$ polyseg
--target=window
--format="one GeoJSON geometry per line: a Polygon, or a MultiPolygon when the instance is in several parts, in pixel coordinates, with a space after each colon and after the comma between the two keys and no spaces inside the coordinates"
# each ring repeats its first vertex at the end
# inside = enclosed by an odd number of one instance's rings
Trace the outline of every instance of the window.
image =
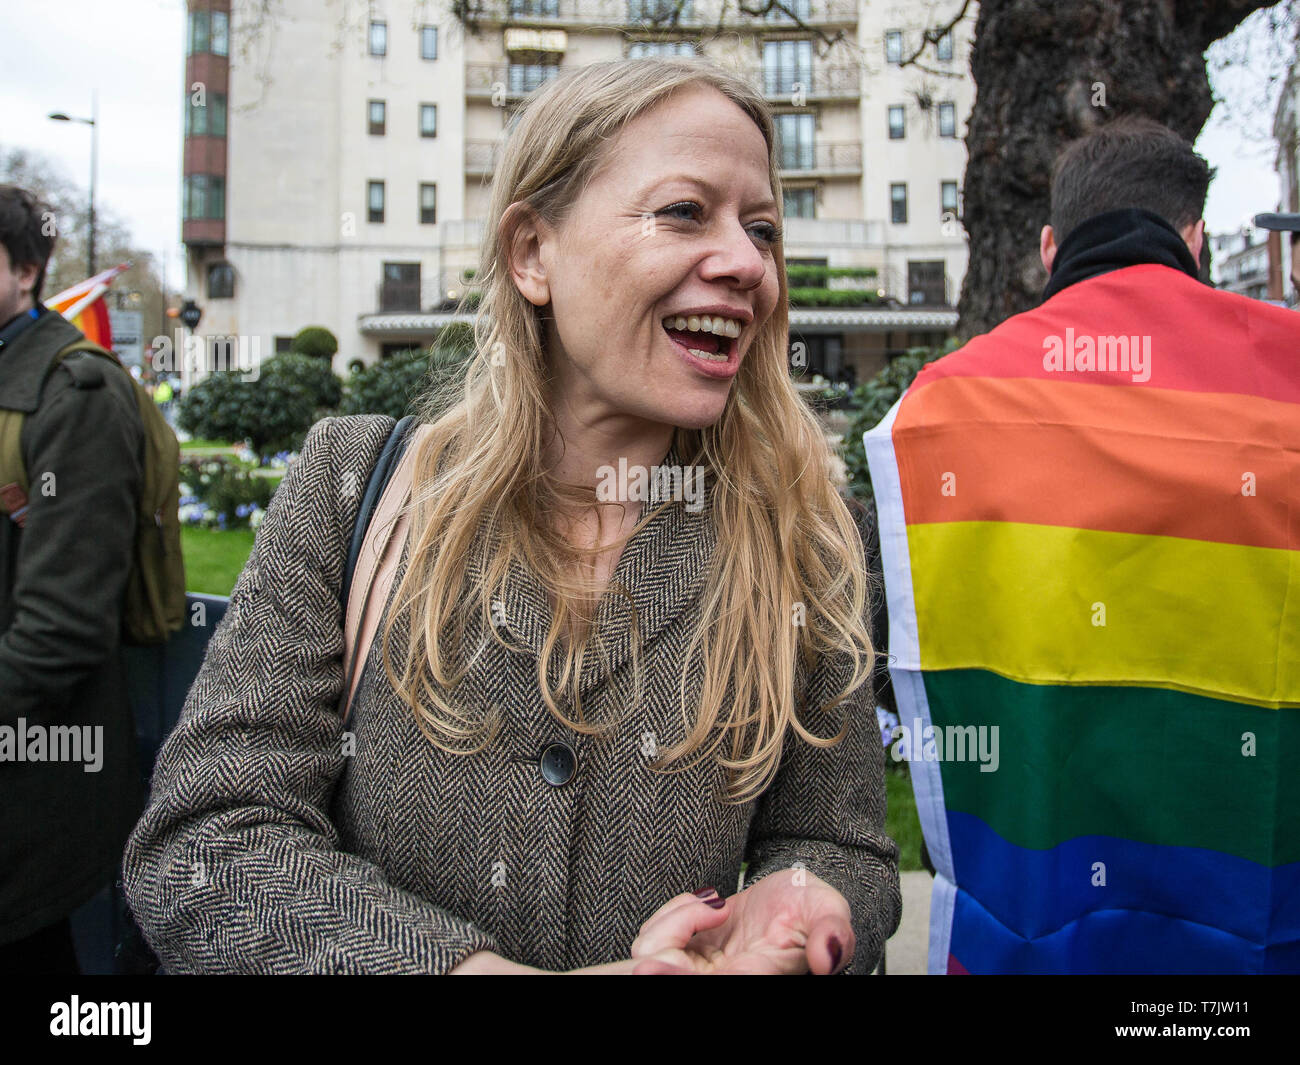
{"type": "Polygon", "coordinates": [[[902,31],[887,31],[884,38],[886,57],[887,62],[891,64],[902,64],[902,31]]]}
{"type": "Polygon", "coordinates": [[[956,137],[955,104],[951,102],[944,102],[939,104],[938,110],[939,126],[939,133],[941,137],[956,137]]]}
{"type": "Polygon", "coordinates": [[[942,217],[947,218],[950,214],[954,219],[959,215],[958,186],[957,181],[942,181],[941,186],[941,207],[942,217]]]}
{"type": "Polygon", "coordinates": [[[510,63],[508,70],[508,91],[512,93],[530,93],[548,80],[553,80],[559,73],[558,57],[547,57],[546,61],[539,63],[510,63]]]}
{"type": "Polygon", "coordinates": [[[427,138],[437,137],[437,109],[435,104],[420,104],[420,136],[427,138]]]}
{"type": "Polygon", "coordinates": [[[808,114],[780,114],[775,117],[780,146],[780,168],[785,169],[812,169],[814,165],[815,116],[808,114]]]}
{"type": "Polygon", "coordinates": [[[953,38],[951,30],[940,37],[936,43],[937,58],[942,61],[951,61],[953,58],[953,38]]]}
{"type": "Polygon", "coordinates": [[[421,183],[419,187],[420,211],[420,224],[436,224],[436,184],[430,183],[421,183]]]}
{"type": "Polygon", "coordinates": [[[891,207],[891,222],[897,224],[903,224],[908,221],[907,200],[907,187],[905,183],[896,183],[890,185],[891,207]]]}
{"type": "Polygon", "coordinates": [[[767,41],[764,45],[763,59],[765,82],[765,92],[769,95],[782,95],[794,92],[796,84],[810,89],[812,78],[812,42],[808,40],[767,41]]]}
{"type": "Polygon", "coordinates": [[[386,102],[381,100],[370,100],[368,112],[369,130],[370,135],[381,136],[385,134],[386,126],[386,102]]]}
{"type": "Polygon", "coordinates": [[[229,49],[229,17],[226,12],[214,11],[211,15],[211,34],[210,49],[213,55],[227,56],[229,49]]]}
{"type": "Polygon", "coordinates": [[[793,21],[792,15],[806,21],[810,16],[811,0],[782,0],[782,5],[786,10],[785,12],[774,6],[768,10],[765,17],[769,21],[793,21]]]}
{"type": "Polygon", "coordinates": [[[185,176],[183,189],[184,207],[184,218],[189,219],[224,219],[224,176],[193,174],[185,176]]]}
{"type": "Polygon", "coordinates": [[[437,26],[425,25],[420,27],[421,58],[425,60],[435,60],[437,56],[438,30],[437,26]]]}
{"type": "Polygon", "coordinates": [[[276,336],[274,340],[275,354],[289,353],[292,349],[292,343],[294,338],[291,336],[276,336]]]}
{"type": "Polygon", "coordinates": [[[509,8],[511,16],[526,17],[559,17],[559,7],[558,0],[510,0],[509,8]]]}
{"type": "Polygon", "coordinates": [[[888,135],[891,140],[903,139],[905,135],[905,109],[903,105],[891,105],[888,109],[888,135]]]}
{"type": "Polygon", "coordinates": [[[387,48],[387,31],[386,22],[380,21],[371,21],[369,25],[369,54],[373,56],[385,56],[387,48]]]}
{"type": "Polygon", "coordinates": [[[372,223],[383,223],[385,214],[385,187],[383,181],[369,181],[368,186],[368,221],[372,223]]]}
{"type": "Polygon", "coordinates": [[[221,137],[226,136],[226,95],[213,93],[209,95],[205,104],[197,104],[189,94],[186,98],[186,115],[185,132],[186,136],[203,136],[207,135],[221,137]]]}
{"type": "Polygon", "coordinates": [[[815,218],[815,189],[810,187],[805,188],[783,189],[783,199],[784,213],[786,217],[809,218],[815,218]]]}
{"type": "Polygon", "coordinates": [[[804,334],[791,329],[790,339],[803,345],[807,364],[803,368],[795,370],[798,376],[803,377],[819,374],[830,380],[838,380],[843,375],[843,335],[810,333],[804,334]]]}
{"type": "Polygon", "coordinates": [[[227,262],[209,264],[207,272],[208,292],[208,299],[224,299],[233,298],[235,276],[233,267],[227,262]]]}
{"type": "Polygon", "coordinates": [[[630,43],[628,51],[628,58],[639,58],[681,55],[690,56],[696,54],[696,47],[693,41],[638,41],[630,43]]]}
{"type": "Polygon", "coordinates": [[[946,306],[946,281],[944,260],[937,261],[908,261],[908,278],[909,304],[928,306],[946,306]]]}
{"type": "Polygon", "coordinates": [[[210,15],[208,11],[190,11],[189,19],[188,48],[188,54],[196,54],[209,52],[210,46],[210,15]]]}
{"type": "MultiPolygon", "coordinates": [[[[627,22],[650,21],[668,21],[678,9],[678,0],[627,0],[627,22]]],[[[693,0],[681,0],[678,21],[694,19],[693,0]]]]}
{"type": "Polygon", "coordinates": [[[381,311],[418,311],[420,307],[421,269],[420,263],[402,263],[384,262],[383,267],[383,279],[381,289],[381,311]]]}

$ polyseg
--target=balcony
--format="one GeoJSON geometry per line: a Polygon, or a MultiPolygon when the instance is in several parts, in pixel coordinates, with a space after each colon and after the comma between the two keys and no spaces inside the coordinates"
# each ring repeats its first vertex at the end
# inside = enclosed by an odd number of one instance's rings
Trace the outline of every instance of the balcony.
{"type": "Polygon", "coordinates": [[[822,142],[809,145],[794,145],[783,148],[779,153],[778,164],[782,179],[805,177],[860,177],[862,173],[862,154],[860,141],[822,142]]]}
{"type": "Polygon", "coordinates": [[[750,67],[738,72],[769,100],[788,102],[799,87],[808,101],[825,100],[853,100],[861,97],[862,68],[846,65],[833,65],[801,69],[789,67],[750,67]]]}
{"type": "Polygon", "coordinates": [[[506,100],[520,100],[543,84],[559,75],[560,67],[556,65],[499,64],[467,63],[465,69],[465,92],[469,99],[491,99],[499,88],[503,89],[506,100]]]}
{"type": "MultiPolygon", "coordinates": [[[[787,250],[793,247],[804,248],[884,249],[886,243],[885,222],[878,220],[832,218],[805,218],[786,216],[784,224],[785,236],[783,242],[787,250]]],[[[478,250],[481,246],[485,231],[484,219],[447,220],[440,223],[439,244],[443,250],[478,250]]],[[[455,271],[443,271],[449,279],[455,277],[455,271]]],[[[497,142],[481,142],[492,145],[497,142]]]]}
{"type": "Polygon", "coordinates": [[[465,176],[491,176],[496,170],[504,144],[501,140],[472,140],[466,142],[465,163],[465,176]]]}
{"type": "Polygon", "coordinates": [[[790,249],[806,246],[813,248],[883,248],[885,241],[885,228],[883,222],[856,219],[814,218],[799,218],[787,216],[784,223],[784,244],[790,256],[790,249]]]}
{"type": "MultiPolygon", "coordinates": [[[[762,16],[739,12],[730,3],[720,19],[717,5],[704,0],[673,0],[469,0],[463,6],[463,18],[467,23],[478,26],[517,25],[668,29],[681,28],[723,27],[757,32],[787,30],[797,23],[786,14],[774,11],[762,16]]],[[[806,25],[821,27],[854,27],[858,21],[858,0],[785,0],[785,6],[797,14],[806,25]]]]}
{"type": "Polygon", "coordinates": [[[431,339],[439,329],[455,322],[467,322],[472,320],[477,300],[472,300],[464,309],[458,309],[458,301],[468,291],[475,295],[479,290],[464,274],[476,268],[468,265],[463,267],[447,267],[421,280],[399,281],[392,279],[376,286],[376,311],[359,314],[358,329],[363,335],[383,337],[392,340],[431,339]]]}

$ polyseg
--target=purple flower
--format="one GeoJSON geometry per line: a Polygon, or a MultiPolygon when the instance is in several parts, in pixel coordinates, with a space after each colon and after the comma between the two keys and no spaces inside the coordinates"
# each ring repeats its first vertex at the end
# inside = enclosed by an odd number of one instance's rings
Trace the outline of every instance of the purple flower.
{"type": "Polygon", "coordinates": [[[882,746],[887,748],[893,740],[893,730],[899,723],[897,715],[877,705],[876,713],[881,734],[882,746]]]}

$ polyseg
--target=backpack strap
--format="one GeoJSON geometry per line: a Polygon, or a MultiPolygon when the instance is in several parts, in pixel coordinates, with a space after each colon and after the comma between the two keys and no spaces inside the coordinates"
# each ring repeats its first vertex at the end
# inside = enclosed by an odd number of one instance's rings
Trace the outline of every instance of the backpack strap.
{"type": "MultiPolygon", "coordinates": [[[[0,509],[19,527],[25,527],[29,484],[21,447],[21,434],[26,416],[23,411],[0,409],[0,509]]],[[[96,360],[88,356],[99,355],[125,370],[116,356],[82,337],[58,350],[50,360],[43,373],[40,394],[44,393],[45,384],[60,366],[68,371],[77,389],[100,388],[104,383],[103,371],[96,360]]]]}
{"type": "Polygon", "coordinates": [[[401,512],[410,492],[414,448],[408,447],[417,427],[414,416],[407,416],[396,424],[378,459],[367,486],[354,528],[341,590],[344,619],[344,649],[345,681],[340,703],[340,716],[346,724],[373,637],[388,596],[407,522],[407,514],[401,512]]]}

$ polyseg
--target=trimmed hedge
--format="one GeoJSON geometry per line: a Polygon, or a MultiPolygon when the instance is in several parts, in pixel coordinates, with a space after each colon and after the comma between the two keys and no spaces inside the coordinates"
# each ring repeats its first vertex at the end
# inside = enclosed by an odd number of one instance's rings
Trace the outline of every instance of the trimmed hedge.
{"type": "Polygon", "coordinates": [[[311,425],[337,408],[343,397],[342,383],[323,359],[302,354],[285,353],[263,362],[257,381],[245,381],[242,374],[218,371],[212,373],[184,394],[178,414],[179,427],[194,436],[235,441],[246,440],[259,456],[283,450],[298,451],[311,425]]]}
{"type": "Polygon", "coordinates": [[[322,359],[332,359],[339,347],[337,339],[329,329],[319,326],[309,326],[300,330],[293,339],[290,346],[291,352],[322,359]]]}
{"type": "Polygon", "coordinates": [[[877,305],[883,302],[874,290],[832,290],[824,288],[801,287],[789,289],[789,301],[792,306],[815,307],[819,306],[834,307],[858,307],[866,305],[877,305]]]}

